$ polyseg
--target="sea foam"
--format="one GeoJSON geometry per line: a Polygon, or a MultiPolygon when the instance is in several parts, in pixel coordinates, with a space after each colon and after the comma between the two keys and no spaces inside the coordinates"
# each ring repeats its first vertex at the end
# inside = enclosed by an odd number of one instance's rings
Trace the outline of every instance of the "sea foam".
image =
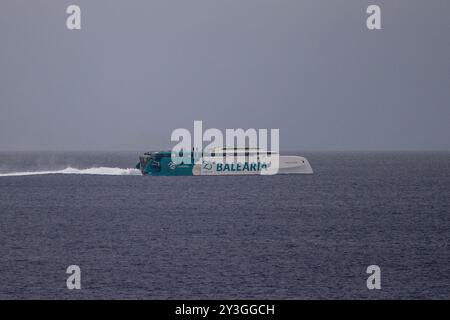
{"type": "Polygon", "coordinates": [[[138,169],[130,168],[103,167],[95,167],[84,169],[80,169],[69,167],[62,170],[48,171],[30,171],[18,172],[4,173],[0,173],[0,177],[15,176],[45,175],[52,174],[68,174],[91,175],[111,175],[115,176],[122,175],[141,175],[141,173],[138,169]]]}

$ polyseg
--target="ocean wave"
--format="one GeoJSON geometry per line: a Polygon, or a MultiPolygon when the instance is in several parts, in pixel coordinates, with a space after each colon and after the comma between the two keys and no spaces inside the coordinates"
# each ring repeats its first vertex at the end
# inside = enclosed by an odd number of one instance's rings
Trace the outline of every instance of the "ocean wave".
{"type": "Polygon", "coordinates": [[[80,169],[69,167],[62,170],[48,171],[26,171],[20,172],[0,173],[0,177],[15,176],[45,175],[54,174],[68,174],[91,175],[110,175],[114,176],[127,175],[141,175],[141,173],[138,169],[130,168],[103,167],[95,167],[84,169],[80,169]]]}

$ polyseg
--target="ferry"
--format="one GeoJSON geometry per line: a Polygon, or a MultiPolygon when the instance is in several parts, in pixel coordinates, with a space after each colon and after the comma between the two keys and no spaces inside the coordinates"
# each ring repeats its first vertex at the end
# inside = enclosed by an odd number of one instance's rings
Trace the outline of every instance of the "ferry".
{"type": "Polygon", "coordinates": [[[262,175],[285,174],[312,174],[313,170],[307,159],[301,156],[287,155],[279,155],[278,152],[265,151],[258,148],[228,148],[216,148],[206,152],[199,153],[193,150],[189,152],[185,152],[181,151],[173,157],[172,151],[157,151],[147,152],[139,157],[139,162],[136,166],[144,175],[159,176],[169,176],[224,175],[262,175]]]}

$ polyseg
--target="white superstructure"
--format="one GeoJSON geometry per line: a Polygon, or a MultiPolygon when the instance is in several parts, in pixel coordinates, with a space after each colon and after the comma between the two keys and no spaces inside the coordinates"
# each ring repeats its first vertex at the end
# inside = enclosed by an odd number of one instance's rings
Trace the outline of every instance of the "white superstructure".
{"type": "Polygon", "coordinates": [[[291,155],[287,156],[279,155],[278,152],[267,151],[256,148],[216,148],[203,153],[202,160],[193,167],[193,175],[238,175],[259,174],[263,175],[280,174],[313,174],[312,168],[308,161],[305,157],[291,155]]]}

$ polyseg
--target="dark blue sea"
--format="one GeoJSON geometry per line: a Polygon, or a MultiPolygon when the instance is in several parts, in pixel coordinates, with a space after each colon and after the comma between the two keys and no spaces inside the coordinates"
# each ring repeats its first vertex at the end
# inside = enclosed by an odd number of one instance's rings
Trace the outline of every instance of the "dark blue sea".
{"type": "Polygon", "coordinates": [[[201,177],[145,177],[132,169],[137,161],[139,152],[1,152],[0,157],[0,299],[27,298],[66,299],[123,298],[180,298],[234,299],[239,298],[277,299],[354,298],[363,299],[418,298],[450,298],[450,152],[300,152],[310,161],[315,173],[308,175],[201,177]],[[81,267],[81,290],[68,290],[66,268],[74,264],[81,267]],[[366,267],[375,264],[381,268],[381,290],[368,290],[366,267]]]}

